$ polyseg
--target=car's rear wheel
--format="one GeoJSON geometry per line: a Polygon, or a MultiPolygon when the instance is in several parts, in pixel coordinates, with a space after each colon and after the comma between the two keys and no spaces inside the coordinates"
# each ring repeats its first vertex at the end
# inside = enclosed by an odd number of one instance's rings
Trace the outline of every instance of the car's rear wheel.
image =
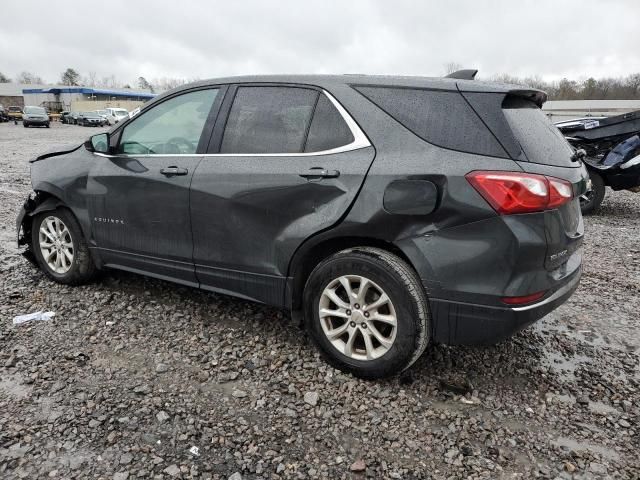
{"type": "Polygon", "coordinates": [[[589,174],[591,182],[591,189],[580,196],[580,206],[582,213],[586,215],[595,212],[600,206],[605,196],[606,188],[602,176],[595,172],[589,171],[589,174]]]}
{"type": "Polygon", "coordinates": [[[79,224],[72,213],[62,207],[57,210],[40,213],[34,217],[32,225],[32,249],[38,263],[47,276],[59,283],[75,285],[85,283],[94,276],[96,269],[90,254],[88,246],[84,238],[79,224]]]}
{"type": "Polygon", "coordinates": [[[382,249],[365,247],[358,247],[339,252],[320,263],[312,272],[305,287],[305,323],[313,339],[329,362],[337,368],[363,378],[380,378],[396,374],[411,366],[423,352],[429,342],[430,326],[426,295],[415,271],[400,258],[382,249]]]}

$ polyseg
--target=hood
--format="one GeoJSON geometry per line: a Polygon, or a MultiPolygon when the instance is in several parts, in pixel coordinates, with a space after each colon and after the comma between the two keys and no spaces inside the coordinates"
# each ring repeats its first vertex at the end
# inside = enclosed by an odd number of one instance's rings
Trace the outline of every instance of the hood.
{"type": "Polygon", "coordinates": [[[72,152],[78,149],[83,146],[83,142],[80,145],[76,145],[64,147],[60,149],[49,151],[31,160],[30,159],[30,163],[37,162],[37,161],[56,156],[67,154],[72,152]]]}

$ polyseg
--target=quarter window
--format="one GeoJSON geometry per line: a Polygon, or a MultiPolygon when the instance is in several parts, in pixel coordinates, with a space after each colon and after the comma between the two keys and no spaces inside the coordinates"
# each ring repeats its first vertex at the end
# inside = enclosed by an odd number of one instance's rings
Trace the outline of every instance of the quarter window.
{"type": "Polygon", "coordinates": [[[186,93],[165,101],[145,112],[124,128],[118,149],[118,153],[129,154],[195,154],[206,121],[219,89],[208,89],[186,93]]]}
{"type": "Polygon", "coordinates": [[[292,87],[255,87],[239,87],[229,114],[222,141],[220,153],[299,153],[303,151],[307,132],[318,96],[318,92],[311,89],[292,87]]]}
{"type": "Polygon", "coordinates": [[[351,143],[355,140],[351,131],[341,115],[333,104],[325,95],[321,95],[316,106],[312,122],[309,131],[304,151],[307,152],[316,152],[334,149],[351,143]]]}
{"type": "Polygon", "coordinates": [[[468,104],[459,92],[395,87],[363,87],[353,87],[405,127],[419,137],[428,142],[441,147],[471,153],[508,158],[507,154],[500,144],[468,104]]]}

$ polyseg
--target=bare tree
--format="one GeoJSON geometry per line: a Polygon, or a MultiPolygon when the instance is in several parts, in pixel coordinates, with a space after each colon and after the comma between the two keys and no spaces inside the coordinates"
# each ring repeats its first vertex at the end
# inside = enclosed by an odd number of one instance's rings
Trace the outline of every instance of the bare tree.
{"type": "Polygon", "coordinates": [[[591,99],[595,100],[614,99],[640,99],[640,73],[635,73],[623,78],[602,78],[598,79],[591,77],[578,81],[565,78],[559,81],[549,82],[538,76],[521,78],[506,74],[494,75],[490,80],[511,84],[531,87],[546,91],[550,100],[568,100],[591,99]]]}
{"type": "Polygon", "coordinates": [[[99,86],[109,88],[117,88],[121,87],[119,81],[114,77],[116,76],[112,74],[112,75],[104,77],[103,76],[99,82],[97,82],[97,86],[99,86]]]}
{"type": "Polygon", "coordinates": [[[23,71],[18,74],[16,78],[16,82],[22,84],[43,84],[45,83],[41,77],[30,72],[23,71]]]}
{"type": "Polygon", "coordinates": [[[182,78],[173,78],[163,77],[161,78],[156,78],[151,81],[151,83],[156,90],[161,92],[172,89],[190,82],[189,80],[182,78]]]}
{"type": "Polygon", "coordinates": [[[460,63],[454,62],[449,62],[445,64],[444,63],[445,75],[448,75],[456,71],[463,69],[463,67],[460,63]]]}
{"type": "Polygon", "coordinates": [[[95,71],[90,71],[86,80],[86,83],[88,86],[95,87],[97,86],[97,75],[95,71]]]}
{"type": "Polygon", "coordinates": [[[10,83],[11,81],[11,79],[3,74],[4,73],[0,72],[0,83],[10,83]]]}

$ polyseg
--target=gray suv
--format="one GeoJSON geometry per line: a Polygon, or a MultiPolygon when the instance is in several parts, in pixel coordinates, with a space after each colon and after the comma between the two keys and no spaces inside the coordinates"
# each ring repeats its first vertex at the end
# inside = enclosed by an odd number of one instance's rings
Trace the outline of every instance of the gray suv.
{"type": "Polygon", "coordinates": [[[578,198],[585,192],[588,175],[565,140],[539,109],[547,97],[543,92],[522,87],[448,78],[352,76],[256,76],[208,80],[184,86],[153,99],[137,114],[75,148],[43,155],[31,161],[33,190],[17,219],[19,244],[27,245],[44,272],[55,281],[72,285],[87,282],[100,268],[120,269],[288,309],[300,320],[330,364],[364,378],[385,377],[408,368],[431,342],[478,344],[497,342],[532,323],[563,303],[577,287],[580,278],[583,225],[578,198]]]}

